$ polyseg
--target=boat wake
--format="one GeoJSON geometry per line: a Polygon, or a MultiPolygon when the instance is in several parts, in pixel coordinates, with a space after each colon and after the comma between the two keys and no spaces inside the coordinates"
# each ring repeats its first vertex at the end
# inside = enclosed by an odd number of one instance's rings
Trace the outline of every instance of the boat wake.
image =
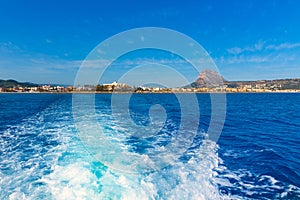
{"type": "MultiPolygon", "coordinates": [[[[143,167],[156,161],[154,154],[172,136],[172,132],[162,131],[157,140],[149,138],[141,140],[143,145],[135,138],[125,135],[131,132],[130,127],[122,126],[121,122],[111,118],[109,113],[97,113],[99,121],[106,135],[116,143],[119,143],[129,156],[134,155],[144,162],[141,168],[136,167],[136,173],[125,173],[121,170],[111,168],[89,153],[77,134],[73,121],[69,98],[55,102],[45,109],[36,114],[23,119],[21,123],[9,127],[1,134],[0,145],[3,150],[0,154],[0,199],[198,199],[256,199],[263,195],[270,198],[295,199],[299,197],[299,187],[285,184],[270,176],[257,174],[244,170],[230,170],[222,160],[218,153],[220,147],[214,142],[207,139],[204,132],[198,132],[190,147],[174,162],[169,165],[164,164],[158,170],[145,171],[143,167]]],[[[173,120],[166,120],[167,127],[171,128],[177,124],[173,120]]]]}

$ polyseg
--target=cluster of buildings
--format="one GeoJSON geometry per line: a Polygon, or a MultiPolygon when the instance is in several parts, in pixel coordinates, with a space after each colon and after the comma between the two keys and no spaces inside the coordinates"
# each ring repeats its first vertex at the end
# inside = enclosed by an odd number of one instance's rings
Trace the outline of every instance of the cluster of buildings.
{"type": "Polygon", "coordinates": [[[142,86],[138,87],[132,86],[122,83],[113,82],[113,83],[99,85],[87,85],[74,87],[72,86],[59,86],[45,85],[28,87],[24,87],[0,88],[0,92],[14,92],[37,93],[41,92],[58,93],[86,93],[90,92],[93,93],[97,92],[100,93],[119,92],[152,93],[185,93],[194,92],[198,93],[213,92],[272,92],[300,92],[300,79],[286,79],[288,80],[262,81],[241,81],[231,82],[227,81],[221,85],[215,85],[212,87],[203,86],[195,87],[187,86],[189,87],[175,88],[170,88],[148,87],[142,86]]]}
{"type": "Polygon", "coordinates": [[[276,80],[269,80],[249,81],[243,81],[229,82],[225,82],[224,86],[226,87],[225,91],[228,92],[300,92],[300,79],[280,79],[276,80]]]}
{"type": "Polygon", "coordinates": [[[51,93],[67,92],[71,92],[73,91],[73,87],[71,86],[66,87],[62,86],[56,86],[46,85],[42,85],[40,86],[24,87],[20,86],[7,88],[1,88],[0,86],[0,92],[8,92],[25,93],[34,93],[47,92],[51,93]]]}

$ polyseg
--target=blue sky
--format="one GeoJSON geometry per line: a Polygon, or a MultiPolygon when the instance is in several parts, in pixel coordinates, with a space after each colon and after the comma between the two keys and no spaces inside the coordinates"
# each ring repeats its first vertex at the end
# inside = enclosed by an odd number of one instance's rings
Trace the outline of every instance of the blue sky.
{"type": "MultiPolygon", "coordinates": [[[[27,1],[5,0],[0,2],[0,79],[15,79],[21,81],[27,81],[39,83],[51,83],[72,84],[82,61],[97,44],[115,34],[129,29],[141,27],[163,27],[176,30],[191,37],[204,47],[216,63],[222,75],[229,80],[249,80],[300,77],[300,1],[252,0],[240,1],[236,0],[222,1],[136,1],[132,0],[124,1],[60,1],[56,0],[48,1],[29,0],[27,1]]],[[[161,59],[165,61],[165,58],[157,57],[157,63],[161,59]]],[[[144,55],[140,59],[150,59],[144,55]]],[[[106,81],[113,81],[108,77],[106,81]]]]}

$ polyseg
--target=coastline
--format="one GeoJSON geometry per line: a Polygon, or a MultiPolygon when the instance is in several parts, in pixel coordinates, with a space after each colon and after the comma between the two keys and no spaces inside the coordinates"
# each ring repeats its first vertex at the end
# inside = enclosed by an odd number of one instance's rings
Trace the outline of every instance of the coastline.
{"type": "Polygon", "coordinates": [[[253,92],[249,91],[243,92],[242,91],[236,92],[224,92],[220,91],[202,92],[186,92],[188,91],[183,92],[173,91],[175,92],[169,91],[171,92],[103,92],[87,91],[83,91],[63,92],[0,92],[0,94],[243,94],[241,93],[250,94],[266,93],[273,94],[271,93],[277,94],[296,93],[300,93],[300,90],[296,90],[298,91],[268,91],[256,92],[258,91],[253,92]]]}

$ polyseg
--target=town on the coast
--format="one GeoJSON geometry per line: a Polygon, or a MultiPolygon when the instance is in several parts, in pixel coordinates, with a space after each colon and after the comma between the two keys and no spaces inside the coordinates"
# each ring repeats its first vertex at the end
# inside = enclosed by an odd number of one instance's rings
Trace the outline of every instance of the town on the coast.
{"type": "Polygon", "coordinates": [[[198,93],[221,92],[228,92],[232,93],[241,92],[300,92],[300,78],[281,79],[271,80],[245,81],[228,81],[226,80],[216,72],[212,70],[204,70],[192,84],[176,88],[136,86],[131,86],[124,83],[115,82],[95,85],[88,85],[90,84],[73,86],[44,84],[23,83],[13,80],[0,80],[0,92],[4,93],[110,93],[114,92],[121,93],[185,93],[193,92],[198,93]]]}

